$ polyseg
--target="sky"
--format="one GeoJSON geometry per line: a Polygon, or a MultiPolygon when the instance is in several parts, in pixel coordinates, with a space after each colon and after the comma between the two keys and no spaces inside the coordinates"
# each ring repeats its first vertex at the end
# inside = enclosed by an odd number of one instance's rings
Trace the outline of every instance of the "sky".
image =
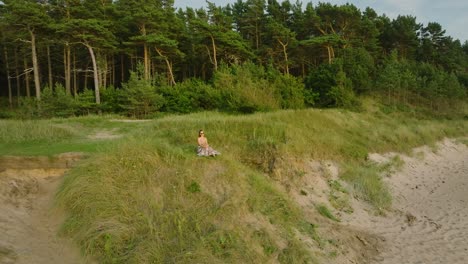
{"type": "MultiPolygon", "coordinates": [[[[454,39],[459,39],[463,43],[468,40],[468,0],[376,0],[326,0],[318,1],[302,0],[304,7],[306,3],[311,2],[315,5],[319,2],[327,2],[339,5],[347,3],[353,4],[362,11],[367,7],[371,7],[380,15],[384,14],[390,18],[395,18],[399,15],[411,15],[416,17],[418,23],[425,25],[429,22],[438,22],[446,31],[446,35],[450,36],[454,39]]],[[[195,8],[206,7],[207,5],[205,0],[175,0],[175,7],[180,7],[184,8],[187,6],[195,8]]],[[[224,6],[230,3],[235,3],[237,0],[209,0],[219,6],[224,6]]],[[[290,0],[293,4],[296,0],[290,0]]],[[[278,0],[280,3],[282,0],[278,0]]]]}

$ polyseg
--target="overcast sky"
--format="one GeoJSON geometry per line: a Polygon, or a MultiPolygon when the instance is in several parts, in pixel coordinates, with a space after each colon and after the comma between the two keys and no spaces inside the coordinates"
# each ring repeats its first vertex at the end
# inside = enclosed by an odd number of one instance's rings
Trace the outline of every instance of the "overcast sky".
{"type": "MultiPolygon", "coordinates": [[[[462,43],[468,40],[468,0],[348,0],[350,1],[342,0],[316,1],[302,0],[304,7],[306,3],[311,2],[315,5],[319,2],[328,2],[340,5],[348,2],[353,4],[363,11],[368,6],[374,9],[380,15],[385,14],[391,18],[395,18],[399,15],[411,15],[416,16],[417,22],[425,25],[429,22],[436,22],[441,24],[442,28],[446,30],[446,34],[456,39],[459,39],[462,43]]],[[[187,6],[195,8],[207,7],[205,0],[175,0],[175,6],[184,8],[187,6]]],[[[233,3],[237,0],[210,0],[218,6],[224,6],[229,3],[233,3]]],[[[296,0],[290,0],[293,4],[296,0]]],[[[280,3],[282,0],[278,0],[280,3]]]]}

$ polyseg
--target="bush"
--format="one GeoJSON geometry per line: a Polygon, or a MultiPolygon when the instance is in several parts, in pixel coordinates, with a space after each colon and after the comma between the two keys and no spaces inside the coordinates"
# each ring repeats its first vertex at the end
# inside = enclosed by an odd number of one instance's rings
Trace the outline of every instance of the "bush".
{"type": "Polygon", "coordinates": [[[123,89],[120,95],[120,106],[127,115],[139,118],[148,116],[158,111],[162,106],[164,102],[164,98],[159,94],[157,94],[155,89],[152,85],[150,80],[144,79],[143,74],[143,70],[140,64],[136,72],[132,72],[129,79],[127,83],[122,84],[123,89]]]}
{"type": "Polygon", "coordinates": [[[372,56],[366,49],[362,48],[347,48],[344,53],[343,64],[343,70],[349,78],[351,80],[353,89],[356,93],[361,94],[367,92],[371,89],[372,82],[371,82],[374,71],[375,66],[374,61],[372,56]]]}
{"type": "Polygon", "coordinates": [[[293,76],[289,75],[283,75],[277,71],[272,81],[272,85],[277,91],[280,95],[280,103],[282,109],[300,109],[304,107],[304,100],[305,102],[304,93],[304,86],[302,82],[293,76]]]}
{"type": "Polygon", "coordinates": [[[357,98],[353,90],[352,81],[347,77],[345,72],[342,69],[342,63],[337,60],[332,64],[323,64],[309,74],[305,82],[306,88],[306,101],[308,96],[312,98],[312,103],[316,103],[322,107],[341,107],[352,110],[361,110],[361,103],[357,98]]]}
{"type": "Polygon", "coordinates": [[[171,112],[186,113],[204,110],[214,110],[221,107],[222,103],[220,91],[215,89],[211,86],[198,79],[190,79],[180,83],[179,83],[174,86],[161,86],[157,88],[157,92],[161,94],[165,100],[163,107],[161,109],[162,111],[171,112]]]}
{"type": "Polygon", "coordinates": [[[332,64],[322,64],[318,67],[310,72],[305,81],[306,99],[309,103],[311,101],[319,106],[324,107],[330,107],[334,105],[335,101],[330,95],[330,91],[333,87],[337,86],[337,75],[340,70],[340,66],[339,63],[334,63],[332,64]]]}
{"type": "Polygon", "coordinates": [[[103,112],[112,113],[120,113],[124,112],[124,110],[121,105],[120,102],[121,98],[123,97],[122,93],[122,89],[116,89],[115,87],[111,86],[106,88],[101,91],[101,104],[100,108],[103,112]]]}
{"type": "Polygon", "coordinates": [[[59,83],[57,83],[52,91],[51,87],[46,87],[42,92],[41,100],[39,104],[39,115],[42,117],[69,117],[74,115],[77,108],[76,102],[72,95],[68,94],[63,86],[59,83]]]}
{"type": "Polygon", "coordinates": [[[339,107],[341,107],[352,110],[361,110],[362,106],[360,102],[355,95],[351,87],[351,82],[346,76],[344,72],[340,71],[337,75],[337,86],[332,87],[327,96],[334,102],[333,105],[339,107]]]}
{"type": "Polygon", "coordinates": [[[86,89],[81,93],[76,95],[75,99],[76,101],[77,108],[78,108],[76,113],[80,115],[95,113],[97,112],[97,106],[95,102],[95,98],[94,91],[92,90],[86,89]]]}
{"type": "Polygon", "coordinates": [[[255,65],[252,63],[248,63],[241,65],[234,65],[230,67],[222,66],[215,74],[213,78],[213,84],[215,88],[221,91],[221,95],[225,104],[225,110],[237,112],[251,113],[257,111],[265,111],[279,109],[281,105],[281,99],[275,88],[268,81],[263,67],[255,65]]]}

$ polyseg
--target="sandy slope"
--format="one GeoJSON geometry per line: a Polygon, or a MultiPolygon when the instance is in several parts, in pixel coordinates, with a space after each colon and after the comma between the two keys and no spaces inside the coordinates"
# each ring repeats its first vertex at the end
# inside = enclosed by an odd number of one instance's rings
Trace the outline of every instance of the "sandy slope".
{"type": "MultiPolygon", "coordinates": [[[[406,162],[401,171],[392,174],[385,178],[394,198],[392,211],[385,216],[373,216],[370,210],[366,210],[363,205],[356,202],[354,206],[356,212],[343,218],[345,225],[374,233],[380,237],[383,243],[379,254],[372,259],[371,263],[394,264],[406,263],[411,264],[438,264],[442,263],[459,264],[468,264],[468,147],[451,140],[445,140],[437,145],[436,152],[426,147],[416,149],[414,157],[400,156],[406,162]]],[[[383,155],[371,155],[371,159],[380,162],[388,160],[393,154],[383,155]]]]}
{"type": "Polygon", "coordinates": [[[57,233],[64,218],[61,212],[53,209],[53,197],[66,169],[30,169],[24,170],[3,168],[0,174],[0,264],[27,264],[34,263],[38,264],[67,263],[90,263],[90,260],[83,259],[77,247],[67,239],[59,237],[57,233]]]}

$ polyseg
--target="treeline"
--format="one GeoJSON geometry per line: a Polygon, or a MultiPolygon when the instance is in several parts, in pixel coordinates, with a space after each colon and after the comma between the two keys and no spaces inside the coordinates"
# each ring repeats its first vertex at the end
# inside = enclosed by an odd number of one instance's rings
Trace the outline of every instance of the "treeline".
{"type": "Polygon", "coordinates": [[[173,1],[138,0],[4,0],[0,4],[0,24],[3,53],[1,57],[1,94],[8,97],[7,106],[29,116],[73,115],[95,112],[111,112],[138,116],[149,115],[158,111],[185,112],[212,109],[241,112],[248,112],[287,108],[301,108],[306,106],[359,108],[359,101],[356,96],[363,94],[378,94],[388,105],[416,105],[439,111],[452,108],[467,98],[468,76],[468,41],[463,44],[447,35],[440,24],[433,22],[423,26],[413,16],[403,15],[393,19],[377,14],[371,7],[362,11],[353,5],[318,4],[269,0],[239,0],[233,4],[221,6],[208,2],[206,8],[175,9],[173,1]]]}

